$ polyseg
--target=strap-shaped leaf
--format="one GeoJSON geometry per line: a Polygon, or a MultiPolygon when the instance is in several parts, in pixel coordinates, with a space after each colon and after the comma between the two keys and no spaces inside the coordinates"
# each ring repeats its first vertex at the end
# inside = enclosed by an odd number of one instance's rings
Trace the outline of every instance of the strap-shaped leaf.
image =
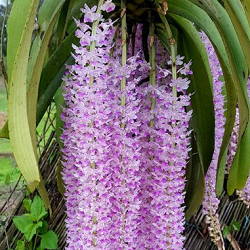
{"type": "Polygon", "coordinates": [[[227,190],[229,195],[232,195],[235,189],[239,190],[243,189],[246,183],[249,174],[250,164],[250,159],[249,155],[250,149],[250,125],[248,124],[239,146],[232,165],[230,170],[229,177],[227,184],[227,190]]]}
{"type": "Polygon", "coordinates": [[[179,32],[177,50],[178,48],[178,54],[184,55],[186,62],[192,59],[192,64],[191,68],[194,74],[190,76],[191,81],[188,92],[192,94],[191,99],[191,103],[193,114],[191,121],[193,130],[192,143],[192,152],[190,152],[190,161],[187,167],[187,173],[186,196],[185,200],[186,208],[186,217],[187,221],[197,210],[203,201],[205,187],[204,172],[206,172],[211,162],[214,149],[214,129],[215,125],[214,110],[212,88],[212,78],[206,51],[203,43],[197,31],[192,23],[186,19],[171,13],[171,16],[174,20],[179,32]]]}
{"type": "MultiPolygon", "coordinates": [[[[44,65],[42,70],[41,77],[39,85],[38,98],[37,104],[36,119],[36,125],[38,125],[43,116],[46,111],[48,106],[61,83],[61,79],[65,71],[65,64],[72,64],[73,60],[70,54],[72,51],[72,43],[77,44],[80,40],[74,36],[74,30],[63,42],[51,56],[48,61],[44,65]]],[[[6,122],[3,128],[0,133],[0,138],[9,138],[8,126],[8,122],[6,122]]]]}
{"type": "Polygon", "coordinates": [[[13,4],[12,10],[7,24],[8,39],[7,52],[7,59],[8,77],[10,78],[12,74],[18,49],[22,39],[23,39],[23,33],[25,26],[26,28],[28,18],[30,17],[30,8],[32,5],[34,1],[24,1],[22,0],[21,3],[17,4],[17,3],[13,4]],[[15,30],[14,34],[13,32],[13,27],[15,30]],[[17,13],[16,17],[15,13],[17,13]]]}
{"type": "MultiPolygon", "coordinates": [[[[37,108],[37,125],[38,125],[43,116],[47,109],[49,104],[53,98],[53,97],[57,90],[61,85],[62,81],[62,78],[65,72],[65,68],[64,63],[59,70],[58,70],[56,75],[54,77],[49,83],[49,85],[45,88],[43,92],[39,98],[37,108]]],[[[68,60],[67,59],[66,64],[72,64],[74,61],[74,59],[70,56],[68,60]]]]}
{"type": "Polygon", "coordinates": [[[39,31],[33,43],[30,55],[30,58],[28,70],[28,89],[27,93],[28,105],[28,114],[29,122],[32,138],[34,150],[36,150],[37,145],[36,134],[36,111],[39,83],[44,62],[45,57],[54,26],[61,8],[64,4],[65,0],[54,1],[46,0],[42,5],[39,12],[38,19],[39,31]]]}
{"type": "Polygon", "coordinates": [[[240,0],[245,11],[245,14],[247,18],[249,25],[250,27],[250,0],[240,0]]]}
{"type": "Polygon", "coordinates": [[[212,78],[209,63],[207,56],[206,50],[200,37],[197,31],[192,23],[184,18],[173,14],[171,16],[178,25],[180,43],[178,45],[178,54],[184,54],[186,61],[192,60],[192,67],[193,75],[190,75],[191,82],[188,91],[191,95],[191,103],[193,114],[191,122],[197,144],[200,160],[205,173],[206,173],[212,159],[214,148],[214,130],[215,122],[213,98],[212,87],[212,78]]]}
{"type": "MultiPolygon", "coordinates": [[[[241,4],[239,1],[223,0],[224,6],[228,13],[232,21],[238,36],[248,64],[248,68],[250,69],[250,58],[249,54],[250,42],[250,0],[241,0],[241,4]]],[[[235,189],[241,190],[244,187],[247,180],[247,176],[249,175],[250,159],[249,155],[250,149],[250,126],[248,125],[240,144],[230,171],[229,178],[227,185],[228,194],[232,195],[235,189]]]]}
{"type": "Polygon", "coordinates": [[[43,94],[45,90],[48,86],[57,73],[59,69],[63,66],[73,50],[72,48],[72,44],[77,44],[79,41],[79,39],[75,37],[75,30],[73,30],[71,34],[67,37],[65,39],[62,43],[55,51],[51,56],[46,63],[43,68],[39,86],[39,92],[38,99],[43,94]]]}
{"type": "Polygon", "coordinates": [[[187,180],[185,189],[186,193],[185,198],[185,214],[186,220],[187,222],[194,213],[195,213],[202,203],[204,197],[205,189],[205,182],[204,173],[200,160],[199,154],[197,148],[197,143],[194,137],[193,133],[192,132],[191,143],[192,151],[190,151],[189,156],[189,161],[187,165],[186,174],[186,178],[187,180]]]}
{"type": "Polygon", "coordinates": [[[228,192],[232,195],[232,190],[236,188],[246,182],[248,175],[249,170],[250,154],[245,152],[247,151],[242,149],[248,148],[247,142],[248,140],[248,131],[245,131],[247,125],[249,120],[249,101],[247,91],[248,69],[245,59],[245,57],[249,57],[248,53],[244,55],[238,38],[236,32],[228,15],[225,9],[221,6],[217,0],[202,0],[198,2],[196,0],[192,0],[200,7],[207,11],[216,24],[220,32],[227,50],[231,67],[233,78],[236,85],[238,100],[240,121],[239,138],[239,146],[237,151],[241,149],[242,153],[238,152],[238,157],[242,157],[245,161],[241,161],[235,157],[230,171],[228,185],[228,192]]]}
{"type": "Polygon", "coordinates": [[[244,52],[245,57],[248,67],[249,70],[250,68],[250,58],[249,54],[250,44],[250,27],[243,7],[239,0],[222,0],[223,2],[224,7],[229,15],[234,27],[240,42],[242,49],[244,52]]]}
{"type": "Polygon", "coordinates": [[[26,95],[27,91],[26,86],[28,62],[31,43],[31,39],[35,20],[35,17],[39,0],[20,0],[14,2],[8,23],[8,39],[7,50],[9,53],[7,56],[7,61],[9,69],[9,89],[8,106],[9,130],[10,140],[14,155],[20,170],[28,184],[31,191],[33,191],[40,181],[39,169],[35,152],[33,148],[29,125],[27,109],[27,100],[26,95]],[[20,35],[20,30],[21,28],[22,34],[20,35]],[[19,23],[23,24],[21,27],[19,23]]]}
{"type": "Polygon", "coordinates": [[[71,11],[74,4],[75,0],[66,0],[62,8],[60,15],[58,19],[57,30],[57,45],[61,44],[64,39],[66,32],[69,20],[71,19],[72,21],[71,11]]]}
{"type": "Polygon", "coordinates": [[[225,130],[222,144],[220,154],[218,166],[216,190],[218,195],[222,191],[221,187],[223,187],[224,179],[224,165],[222,161],[223,156],[227,153],[227,147],[230,139],[231,133],[233,129],[236,109],[236,103],[237,99],[236,95],[236,91],[232,75],[231,74],[231,68],[226,50],[223,42],[219,32],[214,23],[211,19],[207,14],[207,13],[192,3],[188,1],[176,0],[168,0],[169,12],[182,16],[188,19],[202,29],[209,37],[213,45],[216,50],[225,78],[226,87],[227,95],[227,106],[226,119],[225,130]]]}
{"type": "MultiPolygon", "coordinates": [[[[58,142],[61,148],[63,147],[62,142],[60,139],[62,132],[63,126],[64,128],[64,123],[61,118],[62,111],[62,107],[65,107],[65,100],[64,102],[62,87],[59,87],[55,95],[54,100],[55,98],[56,112],[56,134],[58,142]]],[[[61,160],[62,160],[60,157],[60,159],[57,170],[57,186],[61,194],[64,195],[65,191],[64,182],[63,183],[62,173],[63,165],[62,167],[61,160]]]]}
{"type": "Polygon", "coordinates": [[[205,187],[205,178],[203,170],[201,166],[200,166],[198,162],[197,164],[193,170],[193,172],[197,172],[195,185],[190,186],[190,189],[194,188],[194,192],[193,194],[190,198],[189,204],[185,212],[185,217],[186,221],[190,221],[189,220],[197,211],[202,203],[203,199],[204,199],[205,187]]]}
{"type": "Polygon", "coordinates": [[[219,157],[217,169],[216,186],[216,193],[218,196],[222,193],[224,185],[225,174],[226,160],[228,149],[229,141],[231,136],[231,132],[233,128],[234,124],[234,121],[236,113],[236,105],[237,99],[235,87],[233,82],[229,70],[228,72],[228,67],[226,66],[219,53],[217,53],[221,66],[223,70],[225,83],[226,83],[226,96],[225,94],[226,101],[225,105],[226,110],[225,113],[226,119],[225,130],[219,157]]]}

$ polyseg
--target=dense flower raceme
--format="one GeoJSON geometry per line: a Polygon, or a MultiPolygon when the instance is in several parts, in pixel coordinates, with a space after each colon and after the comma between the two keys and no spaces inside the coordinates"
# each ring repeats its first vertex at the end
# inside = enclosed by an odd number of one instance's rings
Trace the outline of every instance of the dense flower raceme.
{"type": "Polygon", "coordinates": [[[216,53],[211,43],[205,33],[200,33],[207,52],[210,65],[211,72],[213,79],[214,106],[215,108],[215,147],[213,156],[212,161],[209,168],[205,178],[205,195],[203,203],[203,212],[206,216],[206,220],[211,238],[216,244],[220,239],[220,230],[221,232],[217,211],[219,203],[219,200],[216,196],[215,189],[216,175],[218,159],[224,131],[225,118],[224,115],[224,104],[225,100],[222,92],[222,88],[224,84],[220,79],[222,75],[222,70],[219,63],[216,53]]]}
{"type": "MultiPolygon", "coordinates": [[[[188,125],[191,113],[185,111],[185,107],[189,105],[190,97],[184,93],[189,82],[180,77],[178,81],[167,81],[166,74],[171,74],[170,71],[159,68],[162,74],[161,80],[166,79],[165,85],[160,84],[155,87],[149,87],[139,84],[142,78],[149,70],[149,66],[143,58],[141,52],[137,51],[135,56],[129,56],[125,66],[121,66],[120,52],[109,54],[112,49],[120,47],[112,44],[115,29],[111,20],[103,22],[101,14],[96,13],[96,6],[91,9],[86,6],[82,11],[86,14],[83,23],[76,21],[78,28],[76,36],[80,38],[80,47],[74,46],[75,52],[75,64],[69,67],[69,71],[65,76],[64,96],[66,104],[62,118],[65,123],[62,139],[64,144],[63,155],[63,163],[64,167],[63,178],[66,184],[67,230],[67,250],[101,249],[110,250],[183,249],[183,238],[181,234],[183,230],[184,214],[182,205],[184,200],[184,178],[186,161],[188,157],[189,138],[188,125]],[[158,101],[154,112],[149,112],[148,107],[152,93],[158,101]],[[96,34],[91,35],[91,28],[90,23],[95,21],[100,18],[100,23],[97,27],[96,34]],[[172,85],[177,85],[177,89],[183,93],[180,97],[174,97],[170,90],[172,85]],[[120,90],[120,81],[125,75],[127,82],[124,92],[120,90]],[[154,117],[155,127],[148,127],[149,117],[154,117]],[[126,96],[126,106],[120,104],[122,95],[126,96]],[[96,44],[94,50],[90,51],[89,47],[93,40],[96,44]]],[[[113,8],[112,2],[108,1],[100,9],[108,11],[113,8]]],[[[180,70],[182,74],[188,66],[184,65],[180,70]]]]}
{"type": "Polygon", "coordinates": [[[180,206],[184,203],[184,183],[185,167],[188,156],[189,137],[188,126],[191,112],[186,113],[185,107],[189,105],[189,96],[174,97],[172,92],[166,92],[166,86],[158,86],[154,87],[149,87],[143,90],[145,96],[142,110],[140,114],[143,121],[141,129],[144,136],[142,164],[141,169],[141,199],[142,201],[140,222],[141,230],[141,234],[139,238],[139,249],[153,249],[157,250],[170,249],[183,249],[184,238],[182,234],[184,227],[184,207],[180,206]],[[150,96],[153,95],[156,99],[156,105],[155,110],[150,112],[150,96]],[[148,124],[151,119],[154,119],[154,127],[149,127],[148,124]]]}
{"type": "MultiPolygon", "coordinates": [[[[185,107],[190,105],[190,97],[185,94],[185,85],[183,89],[182,83],[187,79],[180,77],[178,81],[172,79],[171,74],[171,70],[161,68],[161,65],[171,64],[171,60],[167,61],[162,55],[167,53],[156,40],[156,44],[157,80],[157,86],[148,86],[147,82],[141,88],[143,99],[140,115],[142,139],[141,182],[141,205],[139,222],[140,230],[140,234],[138,238],[138,249],[150,249],[154,250],[173,249],[183,249],[184,238],[182,234],[184,227],[184,207],[182,207],[184,200],[184,179],[186,162],[188,157],[189,145],[189,137],[188,126],[192,111],[186,112],[185,107]],[[178,97],[174,97],[172,90],[173,84],[177,84],[177,89],[184,92],[178,97]],[[155,108],[151,111],[151,97],[155,98],[155,108]],[[154,126],[149,126],[150,120],[153,120],[154,126]]],[[[187,74],[191,72],[189,68],[190,64],[183,64],[182,60],[177,60],[182,67],[178,72],[187,74]]],[[[181,58],[178,55],[177,59],[181,58]]]]}

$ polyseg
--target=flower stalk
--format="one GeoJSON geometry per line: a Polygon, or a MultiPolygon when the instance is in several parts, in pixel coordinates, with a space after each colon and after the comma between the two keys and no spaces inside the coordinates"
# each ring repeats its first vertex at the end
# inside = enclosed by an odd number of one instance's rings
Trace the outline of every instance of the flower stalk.
{"type": "MultiPolygon", "coordinates": [[[[149,35],[149,45],[150,49],[149,58],[151,68],[150,73],[149,79],[150,81],[150,85],[155,86],[156,84],[156,69],[155,54],[156,56],[155,49],[155,42],[154,27],[152,23],[150,24],[149,35]]],[[[152,96],[151,97],[151,110],[152,112],[155,108],[156,102],[156,98],[152,96]]],[[[152,127],[154,126],[154,120],[152,119],[151,118],[149,126],[152,127]]],[[[152,141],[152,138],[151,139],[152,141]]]]}
{"type": "MultiPolygon", "coordinates": [[[[126,65],[127,57],[127,32],[126,15],[126,5],[124,1],[125,0],[121,0],[121,17],[122,23],[121,27],[122,31],[122,65],[123,67],[126,65]]],[[[125,90],[126,82],[126,76],[123,76],[122,80],[121,81],[121,91],[123,91],[125,90]]],[[[126,102],[124,93],[121,98],[121,105],[124,106],[125,106],[126,102]]],[[[124,125],[126,124],[122,124],[122,127],[126,126],[124,125]]]]}
{"type": "MultiPolygon", "coordinates": [[[[93,22],[91,35],[93,38],[96,34],[97,28],[100,20],[99,18],[93,22]]],[[[105,0],[99,0],[99,1],[96,13],[99,14],[101,14],[101,6],[103,5],[104,1],[105,0]]],[[[96,42],[97,41],[93,40],[90,45],[90,52],[93,52],[95,48],[96,44],[96,42]]],[[[94,78],[91,74],[90,78],[90,82],[89,85],[92,86],[94,82],[94,78]]]]}
{"type": "MultiPolygon", "coordinates": [[[[121,0],[121,20],[122,40],[122,51],[121,66],[125,68],[127,61],[127,33],[126,12],[126,4],[124,0],[121,0]]],[[[121,118],[123,119],[125,113],[126,99],[125,93],[126,81],[126,75],[124,75],[121,80],[120,86],[121,94],[122,92],[121,101],[121,105],[123,108],[122,112],[122,116],[121,118]]],[[[122,209],[123,207],[122,216],[122,232],[121,237],[122,245],[122,249],[124,249],[124,239],[125,233],[126,215],[126,211],[127,209],[124,201],[123,200],[122,209]]],[[[121,172],[123,176],[121,185],[122,183],[123,187],[126,183],[124,176],[126,173],[124,167],[124,159],[122,155],[121,157],[121,161],[122,165],[121,172]]],[[[121,132],[125,134],[125,126],[126,126],[125,122],[122,122],[121,125],[123,132],[121,132]]],[[[125,149],[126,145],[124,143],[123,145],[123,149],[125,149]]]]}

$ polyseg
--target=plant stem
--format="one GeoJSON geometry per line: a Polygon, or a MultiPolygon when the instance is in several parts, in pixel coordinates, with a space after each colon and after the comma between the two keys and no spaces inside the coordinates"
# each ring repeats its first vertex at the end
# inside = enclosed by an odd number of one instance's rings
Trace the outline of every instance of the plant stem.
{"type": "MultiPolygon", "coordinates": [[[[97,20],[93,22],[92,31],[91,35],[92,37],[96,35],[96,31],[99,23],[99,19],[97,19],[97,20]]],[[[97,8],[97,12],[95,13],[101,14],[101,10],[100,8],[103,4],[104,0],[99,0],[98,6],[97,8]]],[[[96,44],[96,41],[92,41],[90,45],[90,52],[93,52],[95,48],[96,44]]],[[[92,76],[90,76],[90,81],[89,85],[92,86],[94,81],[94,77],[92,76]]]]}
{"type": "MultiPolygon", "coordinates": [[[[158,3],[154,1],[154,3],[153,3],[157,11],[166,31],[167,37],[169,41],[170,45],[171,56],[172,62],[172,79],[177,79],[177,75],[176,60],[176,43],[172,33],[172,31],[168,22],[165,16],[165,12],[164,11],[158,3]]],[[[175,85],[173,88],[173,96],[176,97],[177,97],[177,90],[175,85]]]]}
{"type": "Polygon", "coordinates": [[[34,240],[33,250],[37,249],[36,248],[37,241],[38,235],[37,231],[36,230],[35,242],[34,240]]]}
{"type": "MultiPolygon", "coordinates": [[[[124,66],[126,65],[127,57],[127,38],[126,21],[126,5],[124,1],[122,0],[121,3],[121,10],[122,28],[122,66],[124,66]]],[[[121,81],[121,85],[120,88],[122,92],[125,88],[126,84],[126,76],[124,76],[121,81]]],[[[121,105],[124,106],[125,106],[126,101],[125,99],[125,95],[123,94],[121,98],[121,105]]]]}
{"type": "MultiPolygon", "coordinates": [[[[93,22],[91,35],[92,37],[96,35],[96,33],[97,27],[99,23],[99,19],[97,19],[97,20],[93,22]]],[[[101,9],[100,8],[103,4],[104,0],[100,0],[98,4],[97,11],[95,12],[99,14],[101,13],[101,9]]],[[[93,52],[95,48],[96,44],[96,41],[95,40],[91,42],[90,47],[90,52],[93,52]]],[[[94,76],[90,75],[90,81],[89,86],[92,86],[94,82],[94,76]]],[[[95,169],[95,162],[91,162],[91,168],[94,169],[95,169]]],[[[93,127],[94,123],[94,121],[91,121],[90,126],[91,127],[93,127]]],[[[95,67],[91,66],[92,69],[95,67]]],[[[94,136],[93,139],[94,141],[94,136]]]]}
{"type": "MultiPolygon", "coordinates": [[[[121,16],[122,22],[121,26],[122,32],[122,63],[121,61],[122,66],[125,66],[127,61],[127,32],[126,13],[126,3],[123,1],[125,0],[121,0],[121,16]]],[[[125,219],[126,215],[126,207],[124,203],[124,201],[122,205],[124,210],[122,216],[122,235],[121,237],[123,244],[124,242],[125,225],[126,221],[125,219]]],[[[120,89],[122,93],[125,89],[126,85],[126,76],[123,76],[123,77],[120,84],[120,89]]],[[[126,103],[126,99],[125,94],[124,92],[121,97],[121,106],[125,108],[126,103]]],[[[125,126],[126,126],[125,122],[123,122],[121,123],[121,127],[124,131],[123,132],[125,133],[125,126]]],[[[122,174],[125,174],[125,171],[123,166],[121,170],[122,174]]],[[[124,160],[122,156],[121,157],[122,167],[124,164],[124,160]]],[[[122,181],[122,185],[125,185],[126,183],[124,179],[122,181]]],[[[121,118],[123,117],[125,113],[124,110],[123,110],[121,118]]],[[[123,149],[125,149],[125,143],[123,146],[123,149]]]]}
{"type": "MultiPolygon", "coordinates": [[[[99,24],[99,17],[97,20],[93,22],[91,35],[92,37],[96,35],[97,28],[99,24]]],[[[99,0],[96,13],[101,14],[101,9],[99,8],[103,5],[104,1],[105,0],[99,0]]],[[[90,47],[90,52],[93,52],[95,49],[96,45],[96,41],[95,40],[91,42],[90,47]]],[[[93,235],[92,240],[92,244],[95,248],[96,246],[96,232],[93,232],[92,235],[93,235]]],[[[94,76],[91,75],[90,77],[90,81],[89,85],[90,87],[93,86],[94,80],[94,76]]],[[[98,223],[97,219],[95,215],[93,215],[92,220],[93,223],[96,224],[98,223]]],[[[91,162],[91,168],[94,169],[96,168],[96,166],[95,162],[91,162]]],[[[89,125],[91,127],[95,126],[94,125],[94,121],[92,120],[89,125]]],[[[94,135],[92,138],[92,142],[94,142],[94,135]]],[[[93,65],[92,67],[91,65],[91,69],[94,69],[93,65]]],[[[96,199],[98,197],[95,197],[95,201],[96,199]]]]}
{"type": "MultiPolygon", "coordinates": [[[[150,49],[149,56],[150,65],[151,67],[149,79],[150,79],[150,84],[153,86],[157,85],[156,84],[156,70],[155,53],[155,37],[154,30],[154,26],[151,22],[149,30],[149,40],[150,38],[149,45],[150,49]]],[[[151,96],[151,110],[152,112],[155,108],[156,103],[156,99],[155,98],[151,96]]],[[[153,127],[154,125],[154,121],[152,118],[150,121],[150,127],[153,127]]]]}

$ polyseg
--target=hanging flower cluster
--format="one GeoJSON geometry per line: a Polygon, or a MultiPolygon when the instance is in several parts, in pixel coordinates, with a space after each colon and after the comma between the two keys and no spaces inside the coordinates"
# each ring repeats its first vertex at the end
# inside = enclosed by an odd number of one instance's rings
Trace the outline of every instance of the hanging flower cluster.
{"type": "MultiPolygon", "coordinates": [[[[66,221],[67,231],[67,250],[83,250],[87,249],[118,250],[179,250],[183,249],[184,238],[182,234],[184,227],[184,200],[185,168],[189,150],[189,122],[192,112],[187,112],[185,107],[190,106],[190,96],[185,94],[190,80],[181,77],[171,81],[171,70],[162,68],[163,62],[159,63],[157,70],[158,78],[156,86],[150,86],[147,81],[141,84],[142,79],[151,71],[149,64],[144,60],[142,52],[136,49],[134,55],[129,54],[125,64],[121,64],[121,49],[119,36],[112,20],[104,21],[100,10],[110,12],[115,7],[110,0],[98,7],[90,8],[85,4],[83,22],[76,21],[78,28],[76,35],[80,40],[80,47],[74,46],[75,52],[74,56],[75,64],[68,67],[68,71],[65,76],[64,97],[66,104],[62,118],[65,123],[64,131],[61,138],[64,144],[62,161],[64,166],[63,177],[66,187],[66,199],[67,217],[66,221]],[[126,81],[125,89],[121,89],[120,83],[125,77],[126,81]],[[181,93],[178,97],[173,94],[172,87],[181,93]],[[151,109],[151,98],[155,98],[155,108],[151,109]],[[149,125],[153,119],[154,126],[149,125]],[[116,34],[117,39],[113,39],[116,34]]],[[[179,73],[185,75],[190,74],[189,64],[183,64],[183,58],[178,57],[179,73]]]]}
{"type": "Polygon", "coordinates": [[[139,249],[177,249],[183,249],[184,237],[181,235],[184,228],[184,207],[180,206],[184,203],[184,183],[185,167],[188,156],[189,136],[188,127],[191,111],[186,114],[185,107],[190,105],[190,97],[183,95],[178,98],[173,96],[173,92],[167,92],[165,86],[157,86],[155,87],[149,87],[144,89],[144,101],[141,113],[143,135],[144,135],[142,166],[141,193],[142,204],[141,209],[141,234],[145,237],[140,238],[139,249]],[[155,110],[150,112],[150,99],[153,94],[156,101],[155,110]],[[154,121],[154,127],[147,126],[152,118],[154,121]]]}
{"type": "Polygon", "coordinates": [[[221,236],[221,230],[219,220],[219,216],[217,212],[218,207],[220,202],[216,195],[215,188],[217,168],[219,154],[223,136],[224,134],[224,126],[225,122],[224,111],[224,97],[222,93],[222,89],[224,84],[220,79],[223,73],[219,63],[219,61],[212,45],[208,38],[203,31],[200,35],[202,39],[205,46],[207,52],[210,65],[211,72],[213,79],[214,106],[215,110],[215,144],[213,158],[205,178],[205,194],[203,204],[203,212],[206,216],[206,222],[208,226],[209,233],[213,242],[216,244],[220,241],[221,236]]]}

